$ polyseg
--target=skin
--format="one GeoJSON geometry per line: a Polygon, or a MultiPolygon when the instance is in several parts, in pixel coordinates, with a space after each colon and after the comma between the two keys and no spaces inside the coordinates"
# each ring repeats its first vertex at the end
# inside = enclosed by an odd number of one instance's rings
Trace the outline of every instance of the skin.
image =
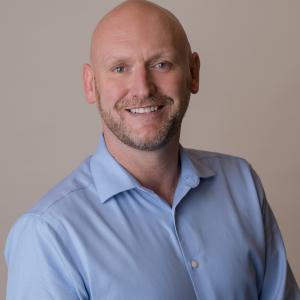
{"type": "Polygon", "coordinates": [[[180,170],[180,166],[178,161],[180,129],[182,120],[188,106],[191,93],[197,93],[199,86],[199,73],[200,63],[198,54],[191,52],[189,43],[183,28],[174,15],[157,5],[147,1],[126,1],[109,12],[98,24],[93,34],[91,46],[91,63],[83,66],[83,78],[85,94],[88,102],[97,104],[101,115],[104,137],[109,151],[141,184],[154,191],[171,205],[176,187],[180,170]],[[131,109],[157,107],[157,111],[138,113],[131,109]]]}

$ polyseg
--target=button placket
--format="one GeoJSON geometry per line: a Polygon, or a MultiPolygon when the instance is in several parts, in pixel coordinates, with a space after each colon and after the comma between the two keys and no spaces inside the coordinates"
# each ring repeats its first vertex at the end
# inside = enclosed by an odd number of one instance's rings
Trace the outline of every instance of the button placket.
{"type": "Polygon", "coordinates": [[[182,220],[179,214],[178,216],[178,210],[176,213],[174,210],[173,219],[174,225],[178,243],[179,243],[181,250],[189,276],[193,285],[195,293],[197,297],[198,300],[199,298],[197,284],[197,276],[200,274],[196,274],[197,270],[199,270],[200,264],[200,256],[198,250],[193,247],[189,247],[192,245],[187,241],[189,240],[186,241],[184,237],[186,236],[190,236],[189,230],[184,223],[183,218],[182,220]]]}

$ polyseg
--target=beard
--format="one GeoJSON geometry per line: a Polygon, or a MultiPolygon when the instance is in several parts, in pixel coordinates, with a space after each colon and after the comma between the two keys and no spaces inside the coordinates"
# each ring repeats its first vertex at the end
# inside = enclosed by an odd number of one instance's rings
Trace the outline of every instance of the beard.
{"type": "MultiPolygon", "coordinates": [[[[125,121],[122,121],[122,118],[118,119],[113,117],[110,111],[104,110],[101,104],[100,95],[97,90],[97,103],[101,118],[108,129],[123,143],[138,150],[148,151],[152,151],[160,149],[168,143],[173,136],[179,135],[181,127],[182,120],[187,109],[189,102],[190,94],[186,94],[183,98],[178,109],[170,114],[162,123],[160,127],[152,138],[150,139],[136,135],[127,125],[125,121]]],[[[164,95],[157,95],[154,97],[150,97],[143,99],[122,99],[118,100],[113,108],[117,111],[121,111],[130,106],[133,107],[141,107],[144,105],[170,105],[174,103],[173,99],[164,95]]]]}

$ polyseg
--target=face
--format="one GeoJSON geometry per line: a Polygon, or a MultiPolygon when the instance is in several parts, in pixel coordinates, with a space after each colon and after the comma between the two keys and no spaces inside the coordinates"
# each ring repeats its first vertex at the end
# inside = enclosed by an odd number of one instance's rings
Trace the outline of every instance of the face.
{"type": "Polygon", "coordinates": [[[161,148],[173,138],[179,139],[181,123],[189,103],[190,93],[194,91],[195,80],[193,73],[195,54],[190,57],[187,47],[180,46],[180,41],[173,28],[158,18],[150,18],[146,23],[144,17],[142,23],[139,19],[134,22],[130,19],[123,21],[121,28],[118,24],[110,24],[108,31],[103,30],[97,43],[92,67],[86,66],[86,72],[91,72],[93,76],[85,76],[94,81],[94,91],[95,95],[91,102],[97,102],[102,119],[104,134],[106,138],[115,138],[119,141],[133,148],[150,151],[161,148]]]}

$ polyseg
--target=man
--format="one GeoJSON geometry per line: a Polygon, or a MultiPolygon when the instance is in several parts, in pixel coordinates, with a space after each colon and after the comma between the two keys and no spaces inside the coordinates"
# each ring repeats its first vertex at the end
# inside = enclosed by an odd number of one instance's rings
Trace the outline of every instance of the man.
{"type": "Polygon", "coordinates": [[[92,37],[91,54],[91,64],[84,66],[83,77],[85,94],[89,103],[97,103],[102,118],[103,132],[96,153],[50,192],[33,208],[21,217],[10,233],[6,249],[6,256],[8,267],[8,299],[160,299],[164,300],[225,299],[300,299],[299,290],[287,262],[285,250],[275,219],[265,198],[261,183],[249,165],[244,160],[225,155],[185,149],[179,144],[181,122],[189,103],[190,94],[198,92],[200,60],[197,53],[192,53],[187,37],[179,21],[168,11],[148,1],[126,1],[107,14],[98,24],[92,37]]]}

